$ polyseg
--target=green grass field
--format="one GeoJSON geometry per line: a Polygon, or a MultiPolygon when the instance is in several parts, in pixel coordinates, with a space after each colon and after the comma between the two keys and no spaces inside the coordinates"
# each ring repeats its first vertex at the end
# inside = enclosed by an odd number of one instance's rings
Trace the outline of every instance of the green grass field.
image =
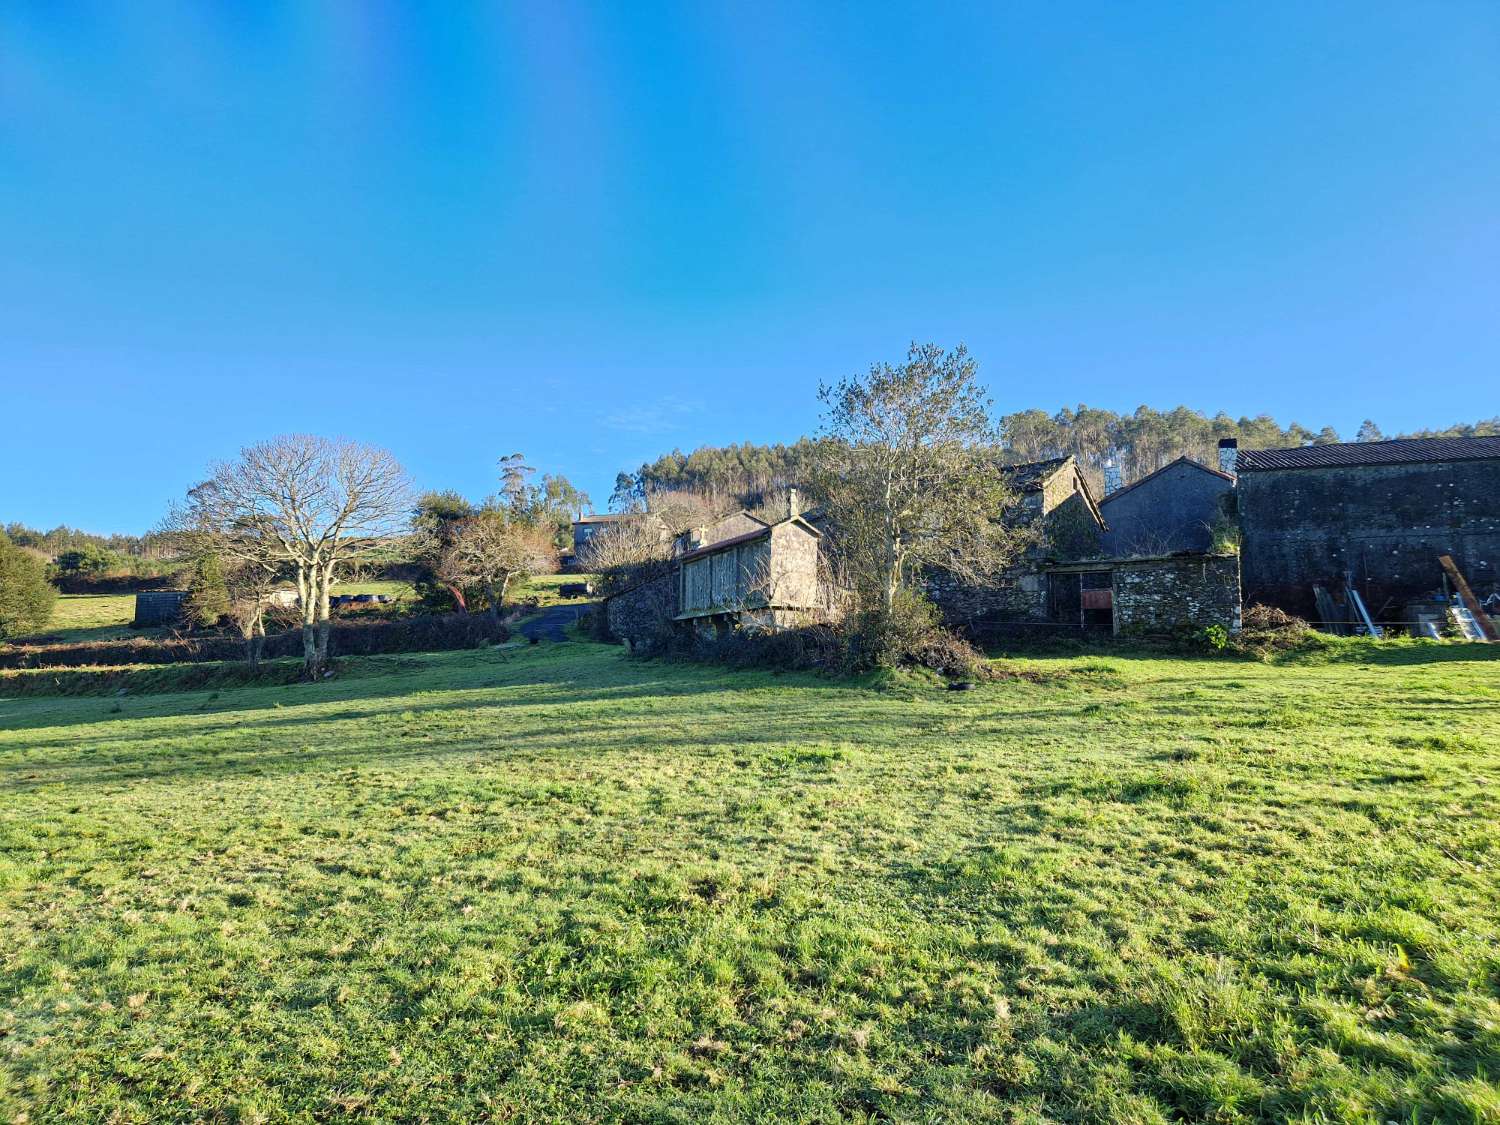
{"type": "Polygon", "coordinates": [[[47,629],[37,636],[73,643],[108,640],[141,635],[152,635],[152,631],[129,629],[134,616],[135,594],[60,594],[47,629]]]}
{"type": "Polygon", "coordinates": [[[597,581],[596,576],[584,574],[554,574],[534,576],[523,583],[506,599],[535,600],[540,607],[545,608],[556,605],[571,605],[580,604],[592,600],[586,597],[563,597],[560,590],[562,585],[597,581]]]}
{"type": "Polygon", "coordinates": [[[1017,677],[959,694],[913,679],[861,684],[627,660],[618,649],[578,643],[350,662],[350,676],[323,683],[191,693],[0,700],[0,1118],[39,1121],[523,1120],[1498,1121],[1500,1110],[1500,653],[1475,646],[1341,646],[1342,660],[1282,665],[1112,655],[1012,662],[1017,677]]]}

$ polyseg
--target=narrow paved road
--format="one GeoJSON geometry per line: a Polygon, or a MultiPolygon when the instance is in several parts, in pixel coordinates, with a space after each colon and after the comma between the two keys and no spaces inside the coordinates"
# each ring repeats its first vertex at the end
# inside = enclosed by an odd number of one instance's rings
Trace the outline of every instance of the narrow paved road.
{"type": "Polygon", "coordinates": [[[518,626],[520,633],[527,638],[559,642],[568,640],[566,629],[576,621],[579,616],[594,607],[592,603],[554,606],[518,626]]]}

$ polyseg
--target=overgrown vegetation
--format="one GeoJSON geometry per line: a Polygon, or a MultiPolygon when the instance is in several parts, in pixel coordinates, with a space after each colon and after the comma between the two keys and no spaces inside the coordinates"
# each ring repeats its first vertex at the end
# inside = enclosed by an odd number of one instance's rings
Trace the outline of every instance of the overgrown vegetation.
{"type": "MultiPolygon", "coordinates": [[[[130,665],[233,660],[243,657],[243,640],[230,634],[204,634],[39,644],[16,643],[0,648],[0,668],[45,668],[130,665]]],[[[508,637],[507,627],[489,615],[441,614],[402,616],[386,619],[337,619],[329,624],[329,652],[331,657],[414,651],[436,651],[498,643],[508,637]]],[[[302,651],[302,635],[299,628],[263,636],[256,660],[285,658],[302,651]]]]}
{"type": "Polygon", "coordinates": [[[805,1120],[1357,1122],[1495,1120],[1500,1039],[1500,832],[1499,663],[1485,646],[1365,647],[1359,660],[1315,664],[1088,656],[1005,661],[1003,682],[956,694],[903,676],[861,683],[626,660],[616,648],[572,645],[387,659],[371,674],[323,683],[0,701],[0,1116],[7,1120],[805,1120]]]}

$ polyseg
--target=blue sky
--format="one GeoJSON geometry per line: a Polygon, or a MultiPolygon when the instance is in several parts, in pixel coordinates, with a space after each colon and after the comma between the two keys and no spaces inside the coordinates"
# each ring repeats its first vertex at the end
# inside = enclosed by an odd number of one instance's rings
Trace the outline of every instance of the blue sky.
{"type": "Polygon", "coordinates": [[[1263,412],[1351,434],[1366,415],[1393,431],[1500,414],[1500,5],[1350,3],[976,5],[450,4],[5,4],[0,20],[0,520],[141,531],[214,460],[266,435],[296,430],[346,435],[390,447],[422,486],[492,491],[497,457],[518,449],[605,500],[615,473],[675,446],[792,439],[817,427],[816,384],[901,355],[910,339],[968,342],[1001,410],[1079,404],[1263,412]]]}

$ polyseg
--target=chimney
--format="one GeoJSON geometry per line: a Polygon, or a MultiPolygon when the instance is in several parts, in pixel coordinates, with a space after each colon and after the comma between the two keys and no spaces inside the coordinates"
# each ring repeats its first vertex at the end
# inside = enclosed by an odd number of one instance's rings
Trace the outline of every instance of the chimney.
{"type": "Polygon", "coordinates": [[[1219,441],[1218,445],[1219,467],[1221,471],[1232,475],[1237,473],[1237,463],[1238,443],[1236,438],[1224,438],[1219,441]]]}
{"type": "Polygon", "coordinates": [[[800,501],[799,490],[795,487],[791,487],[788,492],[787,509],[787,518],[793,518],[800,515],[800,501]]]}
{"type": "Polygon", "coordinates": [[[1108,496],[1122,488],[1122,474],[1116,458],[1112,456],[1103,463],[1104,486],[1104,495],[1108,496]]]}

